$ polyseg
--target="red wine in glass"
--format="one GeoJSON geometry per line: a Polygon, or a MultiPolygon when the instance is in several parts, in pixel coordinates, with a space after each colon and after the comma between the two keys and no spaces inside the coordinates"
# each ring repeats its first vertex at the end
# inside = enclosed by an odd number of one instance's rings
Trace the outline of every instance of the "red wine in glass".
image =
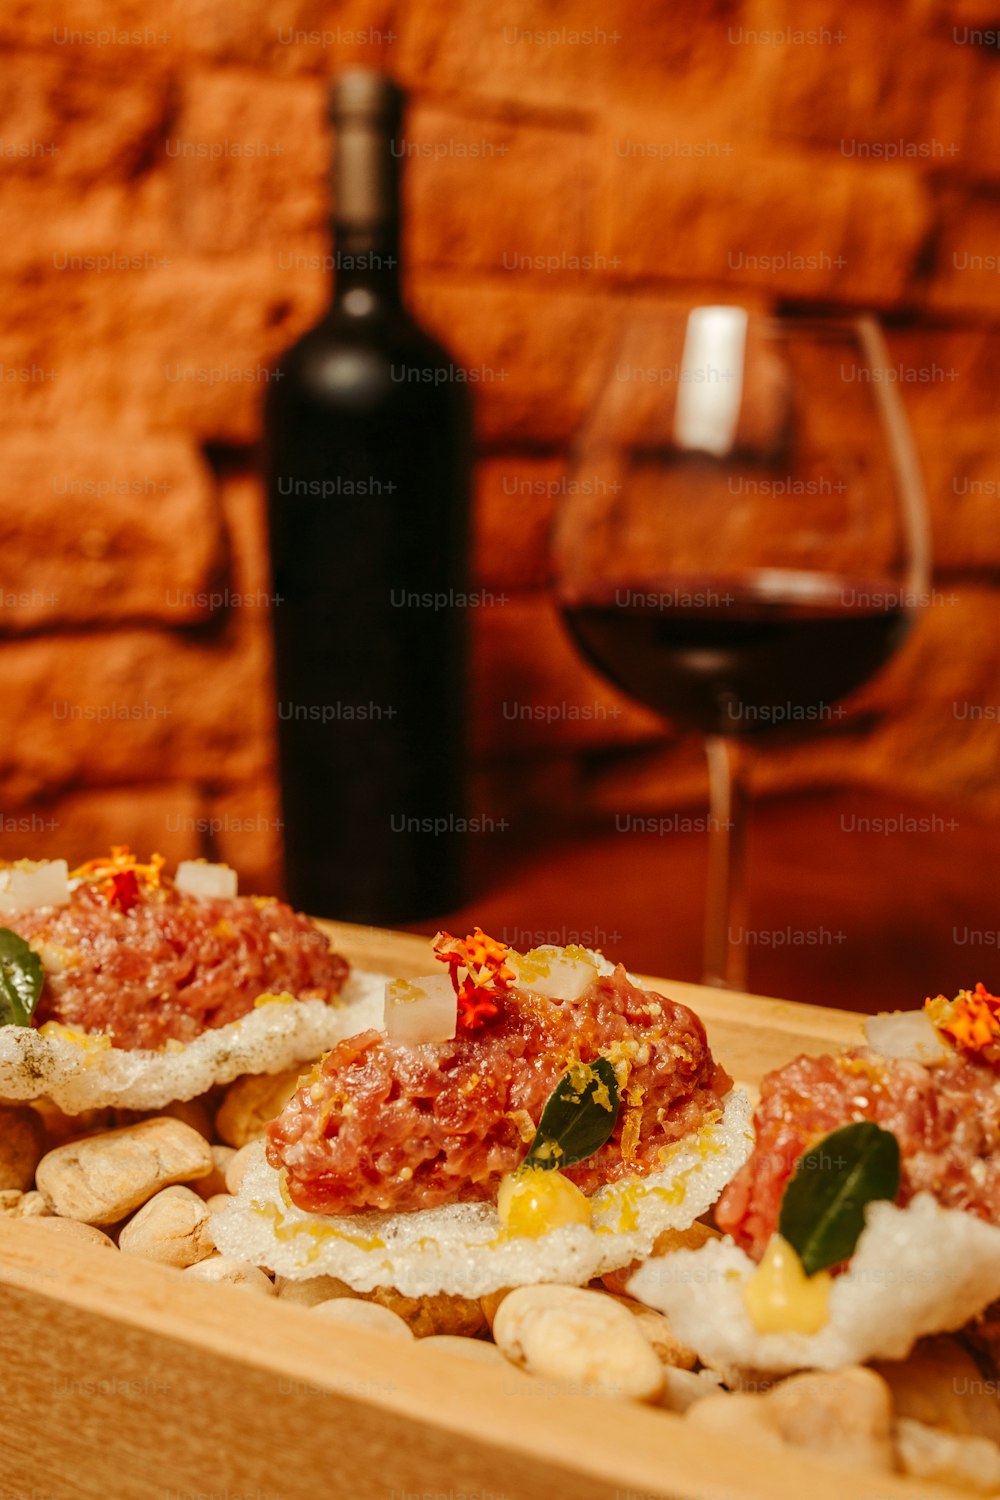
{"type": "Polygon", "coordinates": [[[832,719],[837,703],[876,672],[896,652],[912,618],[898,585],[889,580],[855,579],[828,574],[764,569],[731,579],[654,578],[561,598],[562,612],[576,644],[591,664],[631,697],[683,727],[709,734],[752,734],[779,727],[820,723],[832,719]]]}

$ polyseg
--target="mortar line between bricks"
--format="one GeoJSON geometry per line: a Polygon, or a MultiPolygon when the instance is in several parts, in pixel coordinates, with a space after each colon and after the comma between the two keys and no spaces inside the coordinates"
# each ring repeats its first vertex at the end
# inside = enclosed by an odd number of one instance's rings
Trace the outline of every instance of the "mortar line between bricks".
{"type": "Polygon", "coordinates": [[[652,277],[646,272],[600,280],[595,286],[578,288],[564,281],[552,286],[523,274],[517,278],[482,267],[467,268],[427,262],[415,264],[410,293],[416,301],[425,293],[491,289],[544,295],[550,300],[552,292],[599,306],[602,296],[610,300],[631,299],[638,292],[665,303],[694,305],[724,295],[727,301],[742,296],[749,305],[788,313],[845,315],[875,309],[888,330],[919,328],[922,333],[958,331],[982,332],[1000,328],[1000,309],[995,314],[979,311],[974,317],[952,319],[915,301],[886,302],[854,294],[839,300],[830,293],[809,298],[796,298],[761,285],[713,279],[694,281],[689,278],[652,277]]]}

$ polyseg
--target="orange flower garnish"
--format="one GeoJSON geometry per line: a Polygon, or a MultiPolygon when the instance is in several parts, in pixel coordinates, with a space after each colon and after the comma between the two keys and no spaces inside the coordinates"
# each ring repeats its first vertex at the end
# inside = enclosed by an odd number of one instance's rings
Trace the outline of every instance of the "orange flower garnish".
{"type": "Polygon", "coordinates": [[[127,912],[138,903],[140,896],[138,879],[134,869],[127,869],[114,873],[105,883],[104,888],[109,904],[118,906],[121,911],[127,912]]]}
{"type": "Polygon", "coordinates": [[[154,853],[147,864],[139,863],[126,846],[112,846],[110,857],[99,857],[85,862],[72,871],[70,878],[101,883],[107,903],[127,912],[139,902],[142,888],[156,888],[160,882],[160,872],[165,861],[161,855],[154,853]]]}
{"type": "Polygon", "coordinates": [[[924,1007],[935,1027],[956,1045],[968,1051],[986,1052],[1000,1044],[1000,998],[990,994],[980,981],[973,990],[961,990],[953,1000],[949,1000],[943,995],[926,999],[924,1007]]]}
{"type": "Polygon", "coordinates": [[[439,932],[433,941],[433,950],[437,958],[448,966],[450,977],[458,999],[458,1022],[468,1030],[479,1029],[499,1014],[499,1001],[514,982],[515,973],[504,964],[509,947],[489,937],[477,926],[465,939],[459,939],[444,931],[439,932]]]}

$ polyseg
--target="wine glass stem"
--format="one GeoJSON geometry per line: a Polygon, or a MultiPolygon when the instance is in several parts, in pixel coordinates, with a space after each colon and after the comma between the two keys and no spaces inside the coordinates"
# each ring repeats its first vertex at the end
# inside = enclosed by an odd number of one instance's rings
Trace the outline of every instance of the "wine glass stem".
{"type": "Polygon", "coordinates": [[[706,742],[709,778],[709,861],[703,983],[742,991],[747,986],[747,924],[748,753],[747,747],[734,737],[708,736],[706,742]]]}

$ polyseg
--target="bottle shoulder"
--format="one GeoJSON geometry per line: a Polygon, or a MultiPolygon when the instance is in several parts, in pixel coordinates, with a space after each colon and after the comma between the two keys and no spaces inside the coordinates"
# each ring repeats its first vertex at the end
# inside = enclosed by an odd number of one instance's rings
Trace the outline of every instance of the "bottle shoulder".
{"type": "Polygon", "coordinates": [[[340,309],[335,304],[289,348],[283,359],[291,361],[306,359],[318,352],[334,348],[366,349],[404,354],[415,354],[443,363],[452,361],[452,356],[402,305],[379,306],[362,315],[353,315],[340,309]]]}
{"type": "Polygon", "coordinates": [[[454,400],[462,402],[467,382],[466,373],[452,355],[402,308],[385,308],[365,317],[346,316],[335,307],[288,349],[277,365],[278,389],[273,393],[278,400],[295,390],[307,392],[326,405],[374,397],[376,392],[450,391],[454,400]]]}

